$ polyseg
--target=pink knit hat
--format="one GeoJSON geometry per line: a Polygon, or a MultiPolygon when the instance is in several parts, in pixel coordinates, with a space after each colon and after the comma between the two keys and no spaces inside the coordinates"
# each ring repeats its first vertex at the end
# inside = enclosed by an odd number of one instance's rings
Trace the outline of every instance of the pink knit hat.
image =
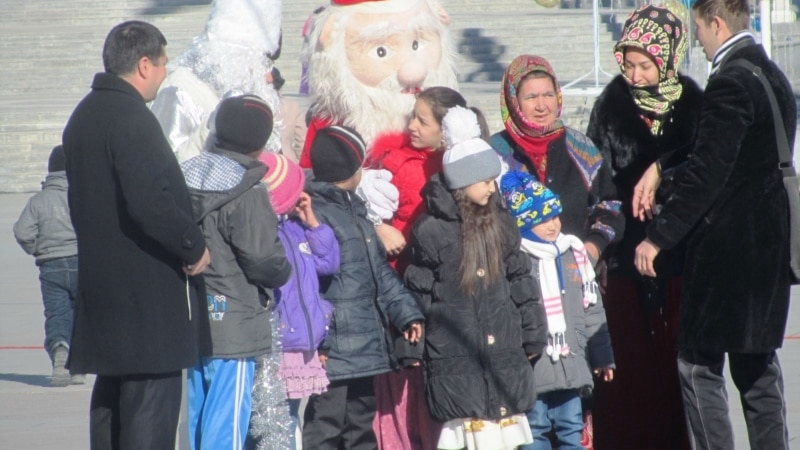
{"type": "Polygon", "coordinates": [[[282,155],[268,152],[264,152],[259,156],[259,160],[265,164],[268,169],[261,181],[267,186],[273,208],[278,215],[288,214],[295,206],[304,187],[305,181],[305,175],[302,169],[298,165],[282,155]]]}

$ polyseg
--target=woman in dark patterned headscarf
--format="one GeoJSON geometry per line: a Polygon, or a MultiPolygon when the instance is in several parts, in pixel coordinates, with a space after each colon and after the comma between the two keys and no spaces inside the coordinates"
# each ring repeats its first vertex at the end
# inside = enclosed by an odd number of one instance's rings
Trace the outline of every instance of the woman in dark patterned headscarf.
{"type": "MultiPolygon", "coordinates": [[[[633,12],[626,22],[621,38],[613,50],[622,73],[611,82],[597,99],[591,115],[587,133],[610,164],[627,222],[621,242],[608,249],[608,271],[605,308],[618,368],[613,383],[600,385],[595,390],[594,422],[595,428],[595,448],[599,450],[627,448],[678,450],[689,449],[677,371],[676,340],[683,254],[682,247],[661,253],[656,261],[658,278],[642,277],[634,266],[634,249],[645,237],[645,223],[633,219],[631,207],[633,188],[648,166],[658,160],[664,172],[686,160],[697,129],[703,92],[694,81],[677,73],[687,49],[684,24],[674,13],[663,7],[647,6],[633,12]]],[[[664,192],[668,191],[669,177],[665,175],[664,192]]]]}

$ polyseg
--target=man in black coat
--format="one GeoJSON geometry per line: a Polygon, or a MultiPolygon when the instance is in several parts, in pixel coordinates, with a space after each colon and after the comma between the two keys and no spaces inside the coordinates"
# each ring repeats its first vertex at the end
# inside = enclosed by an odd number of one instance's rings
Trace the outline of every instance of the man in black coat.
{"type": "Polygon", "coordinates": [[[90,408],[90,437],[92,449],[174,448],[179,414],[182,383],[181,369],[194,365],[201,352],[201,337],[207,337],[207,308],[199,300],[192,277],[201,273],[211,259],[201,231],[193,219],[189,196],[181,170],[157,121],[145,104],[154,98],[166,74],[166,39],[156,27],[140,21],[129,21],[112,28],[103,47],[104,73],[95,74],[91,92],[78,104],[63,132],[70,211],[77,237],[79,260],[79,290],[74,311],[74,327],[68,366],[75,373],[97,373],[90,408]]]}
{"type": "MultiPolygon", "coordinates": [[[[747,0],[698,0],[694,5],[696,34],[713,66],[705,93],[697,137],[687,164],[674,175],[674,189],[655,220],[647,228],[647,238],[636,248],[635,263],[641,274],[654,276],[653,261],[660,249],[670,249],[688,234],[687,254],[679,330],[678,363],[685,405],[694,449],[732,449],[734,445],[723,376],[724,358],[728,352],[731,376],[740,394],[752,449],[789,449],[782,373],[775,350],[782,345],[788,311],[790,290],[788,201],[781,175],[773,115],[766,91],[753,72],[732,63],[741,59],[761,68],[776,97],[789,142],[793,144],[796,125],[796,106],[789,82],[747,30],[750,15],[747,0]]],[[[651,166],[635,189],[633,206],[639,218],[652,215],[654,190],[661,178],[659,167],[651,166]]]]}

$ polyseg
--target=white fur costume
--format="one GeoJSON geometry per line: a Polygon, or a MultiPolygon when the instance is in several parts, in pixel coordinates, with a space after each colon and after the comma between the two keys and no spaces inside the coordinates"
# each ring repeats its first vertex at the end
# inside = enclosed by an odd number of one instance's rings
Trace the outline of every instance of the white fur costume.
{"type": "Polygon", "coordinates": [[[206,145],[207,138],[213,129],[212,115],[220,100],[228,96],[251,93],[263,98],[271,108],[275,117],[273,133],[267,144],[267,151],[280,152],[280,139],[277,131],[282,128],[278,94],[265,79],[265,75],[272,67],[270,56],[278,49],[281,26],[281,0],[214,0],[204,32],[192,41],[171,69],[151,107],[180,162],[197,155],[206,145]]]}

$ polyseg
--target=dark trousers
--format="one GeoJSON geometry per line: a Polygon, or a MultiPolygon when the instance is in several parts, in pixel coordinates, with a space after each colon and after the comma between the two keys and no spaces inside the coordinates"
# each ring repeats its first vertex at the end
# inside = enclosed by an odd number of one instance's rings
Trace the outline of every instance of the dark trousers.
{"type": "MultiPolygon", "coordinates": [[[[726,354],[694,351],[680,351],[678,359],[678,364],[685,410],[693,448],[728,450],[734,448],[733,429],[730,421],[727,395],[723,373],[726,354]]],[[[788,449],[788,431],[786,421],[786,407],[784,399],[784,386],[781,368],[776,354],[772,352],[767,354],[728,354],[732,379],[739,392],[748,432],[750,448],[756,450],[773,450],[788,449]]]]}
{"type": "Polygon", "coordinates": [[[171,450],[175,448],[181,401],[181,394],[183,381],[181,371],[162,374],[111,376],[98,375],[93,388],[90,410],[90,445],[92,450],[162,449],[171,450]]]}
{"type": "Polygon", "coordinates": [[[377,450],[377,443],[372,424],[376,411],[373,381],[373,376],[353,379],[331,382],[326,393],[311,395],[305,410],[303,432],[303,448],[325,450],[377,450]]]}

